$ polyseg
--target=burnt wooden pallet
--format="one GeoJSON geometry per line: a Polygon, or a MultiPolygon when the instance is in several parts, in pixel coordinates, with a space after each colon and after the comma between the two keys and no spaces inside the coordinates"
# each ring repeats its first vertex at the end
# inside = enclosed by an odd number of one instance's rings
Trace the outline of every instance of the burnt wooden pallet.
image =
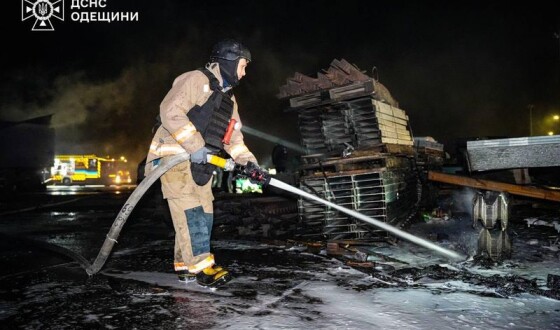
{"type": "Polygon", "coordinates": [[[374,86],[374,80],[368,80],[363,82],[351,84],[351,85],[333,88],[329,90],[330,99],[338,101],[346,99],[354,98],[359,96],[371,94],[375,91],[374,86]]]}
{"type": "Polygon", "coordinates": [[[324,105],[331,103],[353,98],[369,95],[375,95],[374,83],[372,79],[367,81],[354,83],[349,85],[339,87],[335,87],[327,90],[319,91],[291,98],[289,100],[291,110],[294,110],[324,105]]]}
{"type": "Polygon", "coordinates": [[[309,93],[304,95],[292,98],[289,101],[291,108],[303,108],[307,107],[321,104],[328,100],[329,95],[327,91],[318,91],[313,93],[309,93]]]}

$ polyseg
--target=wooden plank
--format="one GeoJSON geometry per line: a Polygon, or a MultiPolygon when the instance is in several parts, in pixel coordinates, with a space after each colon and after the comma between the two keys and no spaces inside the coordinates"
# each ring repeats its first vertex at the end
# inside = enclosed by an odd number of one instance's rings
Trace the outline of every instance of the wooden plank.
{"type": "Polygon", "coordinates": [[[379,124],[379,128],[380,127],[391,129],[396,132],[400,132],[402,134],[409,134],[409,132],[407,128],[407,126],[389,121],[385,119],[378,119],[379,124]]]}
{"type": "Polygon", "coordinates": [[[406,145],[390,144],[386,144],[385,147],[386,151],[390,153],[395,153],[397,154],[402,153],[411,155],[414,154],[414,150],[412,146],[413,145],[406,145]]]}
{"type": "Polygon", "coordinates": [[[382,134],[382,138],[391,138],[398,139],[398,136],[396,132],[388,130],[383,130],[382,128],[381,132],[382,134]]]}
{"type": "Polygon", "coordinates": [[[380,124],[379,125],[379,129],[382,131],[392,132],[397,133],[397,131],[396,127],[388,125],[380,124]]]}
{"type": "Polygon", "coordinates": [[[394,144],[398,144],[398,140],[394,138],[392,138],[382,137],[381,140],[384,143],[394,144]]]}
{"type": "Polygon", "coordinates": [[[380,118],[378,118],[379,127],[390,128],[394,129],[396,131],[397,124],[393,122],[386,119],[380,118]]]}
{"type": "Polygon", "coordinates": [[[393,116],[398,118],[403,119],[408,121],[408,117],[404,111],[398,108],[392,107],[393,116]]]}
{"type": "Polygon", "coordinates": [[[386,137],[382,136],[381,141],[384,143],[390,144],[401,145],[412,146],[414,142],[396,138],[386,137]]]}
{"type": "Polygon", "coordinates": [[[379,120],[383,120],[406,126],[408,122],[406,120],[394,117],[395,116],[385,114],[383,113],[377,112],[376,115],[379,120]]]}
{"type": "Polygon", "coordinates": [[[410,131],[405,127],[401,126],[398,126],[396,129],[398,134],[403,135],[407,135],[405,136],[411,137],[410,131]]]}
{"type": "Polygon", "coordinates": [[[401,134],[397,132],[397,137],[399,140],[408,141],[412,141],[412,136],[411,138],[410,134],[401,134]]]}
{"type": "Polygon", "coordinates": [[[339,87],[333,88],[329,90],[329,95],[332,100],[339,100],[352,97],[354,96],[371,94],[374,90],[373,81],[369,79],[368,81],[356,83],[346,86],[339,87]]]}
{"type": "Polygon", "coordinates": [[[408,121],[408,117],[406,114],[403,110],[390,105],[376,100],[372,100],[373,103],[378,110],[379,112],[390,115],[397,118],[408,121]]]}
{"type": "Polygon", "coordinates": [[[458,185],[471,187],[479,189],[506,192],[517,195],[547,200],[560,202],[560,191],[556,191],[548,189],[524,186],[493,181],[466,177],[456,175],[446,174],[438,172],[428,171],[428,179],[434,181],[458,185]]]}
{"type": "Polygon", "coordinates": [[[389,105],[379,101],[372,99],[372,102],[373,104],[379,112],[392,116],[393,116],[393,113],[391,108],[389,105]]]}
{"type": "Polygon", "coordinates": [[[290,104],[290,107],[294,108],[301,107],[311,104],[321,102],[323,99],[321,92],[316,92],[314,93],[306,94],[302,96],[292,98],[289,100],[290,104]]]}

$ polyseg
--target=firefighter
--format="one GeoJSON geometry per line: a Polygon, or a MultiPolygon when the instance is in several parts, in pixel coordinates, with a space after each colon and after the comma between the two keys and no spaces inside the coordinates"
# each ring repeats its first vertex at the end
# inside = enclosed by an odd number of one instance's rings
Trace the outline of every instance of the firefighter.
{"type": "Polygon", "coordinates": [[[209,63],[203,68],[181,74],[175,79],[171,88],[160,105],[160,115],[161,125],[155,133],[147,156],[146,173],[158,165],[163,157],[185,152],[190,153],[190,160],[172,168],[161,177],[163,196],[167,199],[175,230],[174,267],[181,281],[197,281],[200,285],[214,287],[225,283],[231,279],[229,272],[215,263],[214,255],[210,251],[210,242],[213,220],[213,196],[211,188],[214,166],[206,163],[207,155],[225,151],[238,164],[257,163],[256,159],[246,146],[240,128],[240,121],[237,103],[231,91],[246,74],[246,67],[251,61],[250,51],[242,44],[236,40],[226,39],[215,44],[212,50],[209,63]],[[237,124],[228,141],[224,141],[224,135],[230,124],[232,118],[237,124]]]}

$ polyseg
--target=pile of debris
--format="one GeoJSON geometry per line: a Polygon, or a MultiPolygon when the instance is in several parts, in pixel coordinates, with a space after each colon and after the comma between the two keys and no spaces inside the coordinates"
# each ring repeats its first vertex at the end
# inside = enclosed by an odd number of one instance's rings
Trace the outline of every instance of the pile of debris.
{"type": "Polygon", "coordinates": [[[310,77],[298,72],[295,73],[293,77],[287,79],[286,85],[280,87],[277,97],[281,99],[297,96],[330,89],[334,87],[346,86],[354,83],[372,81],[374,92],[383,101],[395,107],[398,107],[398,103],[391,95],[387,88],[378,81],[367,75],[354,65],[351,64],[344,59],[339,60],[334,59],[331,63],[328,69],[324,69],[323,72],[317,73],[317,78],[310,77]]]}
{"type": "MultiPolygon", "coordinates": [[[[297,112],[301,144],[306,153],[302,157],[301,175],[298,180],[300,189],[337,204],[396,226],[403,226],[415,212],[421,198],[421,188],[417,170],[414,144],[406,112],[398,108],[398,104],[386,87],[345,60],[334,59],[327,70],[317,74],[317,79],[297,73],[281,88],[277,97],[289,100],[289,111],[297,112]]],[[[384,240],[388,238],[387,233],[367,225],[325,206],[308,200],[299,199],[299,216],[304,229],[299,231],[300,238],[307,239],[352,240],[384,240]]],[[[423,166],[429,167],[432,158],[425,158],[423,166]]]]}
{"type": "Polygon", "coordinates": [[[265,238],[279,239],[293,237],[297,229],[297,205],[294,200],[278,196],[269,197],[258,194],[244,194],[235,196],[228,198],[217,198],[214,203],[214,238],[242,239],[265,238]]]}
{"type": "Polygon", "coordinates": [[[299,73],[288,79],[286,85],[280,87],[279,98],[289,98],[290,111],[297,111],[301,136],[301,143],[307,155],[339,155],[345,150],[368,150],[375,148],[380,151],[413,153],[412,146],[413,142],[409,127],[408,117],[404,111],[398,108],[398,104],[386,87],[345,60],[339,60],[335,59],[323,73],[318,73],[316,78],[309,77],[299,73]]]}

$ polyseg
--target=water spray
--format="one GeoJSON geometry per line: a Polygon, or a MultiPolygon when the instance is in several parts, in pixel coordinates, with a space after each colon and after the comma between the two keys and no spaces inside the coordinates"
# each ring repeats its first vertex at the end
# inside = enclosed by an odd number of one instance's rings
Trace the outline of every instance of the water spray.
{"type": "Polygon", "coordinates": [[[305,198],[313,200],[330,207],[336,209],[353,217],[368,223],[409,241],[413,243],[424,247],[456,260],[465,260],[465,257],[453,251],[446,249],[431,242],[406,232],[386,223],[365,215],[358,212],[338,205],[311,194],[273,178],[264,171],[254,164],[248,163],[246,167],[243,170],[243,174],[247,176],[253,181],[273,186],[278,188],[301,196],[305,198]]]}
{"type": "Polygon", "coordinates": [[[365,215],[353,210],[348,209],[323,199],[287,184],[281,181],[271,178],[269,184],[278,188],[297,194],[301,196],[318,202],[340,211],[358,219],[380,228],[402,238],[403,238],[413,243],[424,247],[456,260],[465,260],[465,257],[453,251],[446,249],[431,242],[406,232],[386,223],[365,215]]]}
{"type": "MultiPolygon", "coordinates": [[[[255,164],[249,163],[246,166],[241,168],[243,174],[247,176],[252,180],[260,183],[267,184],[318,202],[340,211],[358,219],[380,228],[409,241],[456,260],[463,260],[466,258],[453,251],[446,249],[426,240],[408,233],[381,221],[375,219],[325,200],[276,179],[270,177],[270,175],[255,164]]],[[[145,177],[129,197],[118,214],[93,264],[89,265],[85,260],[81,263],[89,275],[95,274],[102,268],[110,254],[115,243],[116,243],[121,230],[129,216],[138,202],[151,185],[162,175],[170,169],[175,166],[190,159],[190,155],[186,153],[182,153],[169,157],[165,157],[159,165],[145,177]]],[[[220,158],[214,155],[208,155],[207,162],[231,172],[235,166],[233,160],[220,158]]]]}

